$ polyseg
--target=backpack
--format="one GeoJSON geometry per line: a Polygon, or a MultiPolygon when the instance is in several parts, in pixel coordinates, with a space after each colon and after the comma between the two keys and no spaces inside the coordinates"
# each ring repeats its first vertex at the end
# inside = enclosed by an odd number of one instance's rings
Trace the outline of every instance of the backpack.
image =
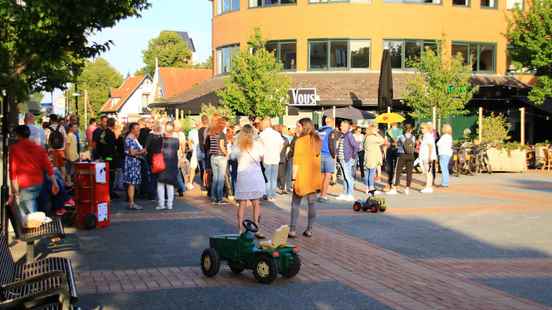
{"type": "Polygon", "coordinates": [[[54,149],[62,149],[64,146],[64,137],[61,131],[60,130],[61,125],[57,125],[59,126],[54,130],[50,127],[51,131],[49,136],[49,140],[48,142],[50,147],[54,149]]]}
{"type": "Polygon", "coordinates": [[[404,135],[403,147],[405,154],[412,155],[416,152],[416,144],[412,135],[409,139],[405,136],[404,135]]]}

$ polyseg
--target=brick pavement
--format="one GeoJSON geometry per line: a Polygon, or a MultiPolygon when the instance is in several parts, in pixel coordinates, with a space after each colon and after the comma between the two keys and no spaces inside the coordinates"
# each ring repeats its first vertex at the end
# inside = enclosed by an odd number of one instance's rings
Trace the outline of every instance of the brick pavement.
{"type": "Polygon", "coordinates": [[[468,278],[548,278],[552,278],[552,259],[547,258],[543,259],[534,258],[528,259],[453,259],[448,258],[444,259],[429,259],[419,260],[420,263],[430,268],[438,269],[451,274],[468,278]]]}
{"type": "MultiPolygon", "coordinates": [[[[305,266],[314,268],[318,273],[343,283],[395,309],[447,309],[548,309],[545,306],[520,298],[509,295],[502,292],[430,266],[373,245],[370,243],[329,228],[316,226],[313,239],[298,238],[292,242],[302,248],[301,253],[305,266]]],[[[214,216],[222,218],[229,223],[234,223],[235,219],[234,207],[213,208],[201,197],[195,196],[191,204],[214,216]]],[[[280,225],[290,222],[288,214],[265,208],[263,212],[263,229],[268,232],[272,231],[280,225]]]]}

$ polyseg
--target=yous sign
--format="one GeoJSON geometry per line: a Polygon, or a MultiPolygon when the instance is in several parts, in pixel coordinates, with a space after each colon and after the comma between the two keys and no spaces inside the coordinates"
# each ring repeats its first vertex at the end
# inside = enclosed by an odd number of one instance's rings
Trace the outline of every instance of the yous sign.
{"type": "Polygon", "coordinates": [[[289,105],[296,106],[312,106],[317,105],[317,95],[316,88],[297,88],[289,90],[290,100],[289,105]]]}

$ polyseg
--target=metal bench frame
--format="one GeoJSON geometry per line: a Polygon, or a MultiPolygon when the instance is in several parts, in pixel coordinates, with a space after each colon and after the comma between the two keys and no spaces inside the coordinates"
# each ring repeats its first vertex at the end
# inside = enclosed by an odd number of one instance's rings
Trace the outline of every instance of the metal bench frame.
{"type": "Polygon", "coordinates": [[[17,239],[26,242],[27,246],[26,253],[26,258],[27,262],[31,262],[35,260],[34,249],[35,241],[43,239],[64,238],[65,236],[64,228],[59,218],[53,218],[52,222],[43,224],[37,228],[29,229],[23,229],[22,225],[19,218],[16,214],[15,205],[10,205],[7,209],[7,213],[14,229],[15,233],[17,239]]]}
{"type": "Polygon", "coordinates": [[[21,305],[21,303],[29,303],[36,299],[47,299],[49,305],[53,307],[52,299],[57,297],[61,302],[63,306],[62,308],[66,308],[65,304],[69,305],[77,302],[78,298],[76,287],[76,281],[73,269],[69,259],[58,257],[52,257],[38,260],[31,263],[15,263],[8,245],[6,236],[2,233],[0,236],[0,300],[0,309],[3,309],[3,303],[21,305]],[[10,300],[11,296],[14,300],[10,300]]]}

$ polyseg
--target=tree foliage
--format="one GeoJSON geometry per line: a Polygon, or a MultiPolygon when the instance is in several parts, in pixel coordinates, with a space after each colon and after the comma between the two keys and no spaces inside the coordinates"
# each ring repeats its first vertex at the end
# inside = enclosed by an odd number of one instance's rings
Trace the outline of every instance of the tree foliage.
{"type": "Polygon", "coordinates": [[[482,140],[481,142],[485,143],[500,144],[510,139],[509,132],[509,123],[506,117],[500,114],[494,114],[494,113],[489,116],[483,118],[482,127],[482,140]]]}
{"type": "Polygon", "coordinates": [[[202,105],[200,115],[209,117],[210,120],[212,116],[217,115],[223,117],[225,117],[231,120],[235,117],[235,113],[229,108],[223,105],[214,105],[210,103],[202,105]]]}
{"type": "Polygon", "coordinates": [[[84,111],[84,91],[86,90],[88,94],[88,116],[92,117],[99,113],[101,107],[109,97],[111,89],[119,87],[123,83],[123,78],[122,74],[112,67],[108,61],[102,58],[98,58],[93,61],[87,61],[81,73],[78,77],[78,87],[80,95],[79,108],[80,113],[84,111]]]}
{"type": "Polygon", "coordinates": [[[75,76],[84,64],[84,59],[93,57],[109,48],[112,42],[91,42],[87,39],[89,35],[106,27],[112,27],[119,21],[130,16],[139,16],[140,12],[150,6],[147,0],[121,0],[117,1],[105,0],[90,1],[86,0],[61,1],[41,0],[26,1],[0,0],[0,91],[5,91],[10,103],[14,105],[17,100],[23,100],[33,91],[50,91],[56,88],[65,88],[66,83],[73,82],[75,76]]]}
{"type": "Polygon", "coordinates": [[[273,54],[265,49],[265,43],[262,38],[260,30],[256,29],[254,34],[250,39],[247,50],[241,50],[238,54],[233,57],[229,76],[225,82],[225,88],[218,92],[217,95],[225,105],[232,110],[248,116],[271,117],[279,116],[284,114],[288,96],[288,91],[291,83],[289,77],[281,73],[283,68],[282,64],[278,62],[273,54]]]}
{"type": "Polygon", "coordinates": [[[213,60],[212,56],[210,56],[203,62],[199,63],[193,66],[196,68],[203,69],[212,69],[213,67],[213,60]]]}
{"type": "Polygon", "coordinates": [[[183,68],[191,66],[191,61],[192,53],[188,47],[187,43],[184,40],[178,33],[169,31],[162,31],[159,36],[150,40],[147,49],[143,51],[144,73],[154,76],[156,59],[158,58],[159,66],[164,67],[181,67],[183,68]]]}
{"type": "Polygon", "coordinates": [[[524,67],[535,72],[537,77],[537,82],[530,93],[529,99],[538,104],[542,104],[546,98],[552,98],[552,0],[533,0],[526,11],[519,8],[515,10],[512,17],[509,21],[508,33],[506,35],[511,47],[510,52],[513,61],[520,63],[524,67]]]}
{"type": "MultiPolygon", "coordinates": [[[[433,113],[433,107],[437,108],[437,116],[443,118],[464,113],[465,106],[473,96],[477,89],[471,86],[470,80],[472,71],[470,67],[463,64],[463,60],[460,55],[456,55],[450,58],[446,58],[439,52],[435,52],[430,49],[426,49],[422,54],[419,60],[410,62],[415,71],[413,77],[407,82],[405,98],[406,104],[413,108],[412,116],[416,118],[423,119],[431,118],[433,113]]],[[[441,47],[438,51],[442,51],[441,47]]]]}

